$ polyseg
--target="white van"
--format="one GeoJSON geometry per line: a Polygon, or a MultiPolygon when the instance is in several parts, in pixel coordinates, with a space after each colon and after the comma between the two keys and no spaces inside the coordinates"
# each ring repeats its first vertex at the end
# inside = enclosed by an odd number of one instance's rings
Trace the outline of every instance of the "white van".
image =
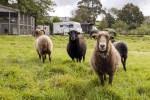
{"type": "Polygon", "coordinates": [[[83,33],[82,30],[80,23],[76,22],[55,22],[57,23],[53,23],[53,34],[62,34],[67,35],[67,33],[71,30],[75,30],[81,33],[83,33]]]}

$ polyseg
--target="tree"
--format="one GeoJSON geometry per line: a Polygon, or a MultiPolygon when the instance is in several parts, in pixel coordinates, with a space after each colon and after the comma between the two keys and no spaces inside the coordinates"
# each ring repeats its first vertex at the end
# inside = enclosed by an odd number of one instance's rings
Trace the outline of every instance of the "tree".
{"type": "Polygon", "coordinates": [[[38,25],[45,25],[45,24],[44,20],[39,20],[37,21],[38,25]]]}
{"type": "Polygon", "coordinates": [[[109,9],[108,11],[116,20],[118,18],[119,10],[116,8],[113,7],[109,9]]]}
{"type": "Polygon", "coordinates": [[[102,20],[99,24],[99,29],[101,30],[105,30],[103,29],[108,28],[108,23],[106,19],[105,18],[103,19],[102,20]]]}
{"type": "Polygon", "coordinates": [[[108,23],[108,27],[111,28],[112,24],[116,23],[115,22],[115,18],[109,13],[107,13],[105,17],[108,23]]]}
{"type": "Polygon", "coordinates": [[[54,17],[53,22],[62,22],[60,18],[58,17],[54,17]]]}
{"type": "Polygon", "coordinates": [[[5,5],[18,9],[22,12],[29,14],[36,17],[36,18],[41,19],[43,16],[48,14],[48,11],[53,11],[52,7],[55,5],[52,1],[53,0],[1,0],[0,3],[0,4],[5,5]]]}
{"type": "Polygon", "coordinates": [[[117,31],[123,33],[123,31],[127,31],[128,27],[128,25],[124,22],[120,20],[116,21],[112,26],[112,28],[113,28],[117,31]]]}
{"type": "Polygon", "coordinates": [[[101,12],[102,5],[100,1],[101,0],[82,0],[78,2],[78,9],[74,11],[75,15],[74,16],[74,20],[76,20],[82,23],[91,23],[95,24],[96,19],[97,17],[101,12]]]}
{"type": "Polygon", "coordinates": [[[133,5],[132,3],[129,3],[125,5],[122,9],[121,11],[120,9],[118,16],[119,18],[118,19],[123,21],[127,23],[129,25],[135,25],[140,26],[142,23],[144,19],[144,17],[138,6],[133,5]]]}
{"type": "Polygon", "coordinates": [[[0,4],[3,5],[7,6],[9,4],[8,1],[9,0],[0,0],[0,4]]]}

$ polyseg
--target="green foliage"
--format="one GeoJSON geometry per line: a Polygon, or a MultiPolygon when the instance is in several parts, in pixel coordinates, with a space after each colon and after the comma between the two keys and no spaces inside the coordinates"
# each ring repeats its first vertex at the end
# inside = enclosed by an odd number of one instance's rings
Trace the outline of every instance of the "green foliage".
{"type": "Polygon", "coordinates": [[[74,20],[75,20],[82,23],[91,23],[95,24],[97,16],[101,13],[102,4],[101,4],[100,0],[80,0],[78,3],[78,8],[73,12],[76,13],[72,16],[74,16],[74,20]]]}
{"type": "Polygon", "coordinates": [[[113,7],[109,9],[109,13],[111,13],[112,14],[114,18],[118,18],[119,10],[116,8],[113,7]]]}
{"type": "Polygon", "coordinates": [[[55,18],[54,16],[53,22],[62,22],[60,18],[56,16],[55,18]]]}
{"type": "Polygon", "coordinates": [[[51,36],[54,46],[52,54],[52,62],[50,63],[47,58],[44,64],[39,58],[34,46],[35,37],[23,36],[9,36],[1,35],[0,38],[0,95],[0,99],[5,100],[66,100],[125,100],[123,99],[132,100],[150,100],[150,73],[149,75],[150,69],[149,70],[150,64],[149,60],[150,56],[150,39],[149,41],[150,36],[139,37],[133,36],[128,36],[118,35],[116,41],[124,41],[128,44],[129,52],[127,63],[127,72],[124,72],[122,64],[114,78],[112,86],[108,84],[108,76],[106,83],[104,87],[101,86],[98,76],[92,71],[90,64],[90,57],[94,47],[96,41],[86,36],[85,37],[87,44],[87,50],[85,62],[75,63],[71,60],[66,51],[66,47],[68,40],[68,36],[59,36],[57,35],[51,36]]]}
{"type": "Polygon", "coordinates": [[[37,21],[38,25],[45,25],[45,24],[44,20],[39,20],[37,21]]]}
{"type": "Polygon", "coordinates": [[[104,20],[100,21],[99,25],[99,29],[102,30],[106,28],[108,28],[108,24],[107,20],[103,19],[104,20]]]}
{"type": "Polygon", "coordinates": [[[8,5],[8,1],[10,0],[0,0],[0,4],[3,5],[7,6],[8,5]]]}
{"type": "Polygon", "coordinates": [[[135,30],[131,30],[130,33],[130,34],[143,35],[150,35],[150,27],[149,29],[150,26],[145,24],[142,25],[136,29],[135,30]]]}
{"type": "Polygon", "coordinates": [[[2,0],[1,2],[0,0],[0,4],[9,6],[15,8],[19,9],[21,12],[24,12],[36,17],[36,18],[41,19],[43,18],[43,15],[47,15],[49,11],[53,11],[53,8],[52,7],[56,5],[51,1],[53,0],[2,0]]]}
{"type": "Polygon", "coordinates": [[[138,6],[133,5],[132,3],[129,3],[125,5],[122,9],[122,10],[119,11],[119,16],[118,14],[119,18],[118,19],[123,21],[127,23],[129,25],[133,24],[134,23],[138,25],[136,26],[140,26],[144,20],[144,16],[140,10],[138,6]]]}
{"type": "Polygon", "coordinates": [[[112,26],[112,28],[114,28],[117,32],[121,33],[125,33],[123,32],[127,31],[128,27],[126,23],[120,20],[116,21],[112,26]]]}
{"type": "Polygon", "coordinates": [[[108,23],[108,27],[111,28],[113,26],[111,25],[115,23],[115,19],[110,13],[106,13],[106,17],[105,17],[108,23]]]}

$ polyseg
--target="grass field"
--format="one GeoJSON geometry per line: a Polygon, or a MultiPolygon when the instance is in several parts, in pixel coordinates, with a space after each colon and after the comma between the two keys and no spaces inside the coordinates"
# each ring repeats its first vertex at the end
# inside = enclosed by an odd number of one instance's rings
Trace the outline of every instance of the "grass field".
{"type": "Polygon", "coordinates": [[[76,63],[72,62],[68,55],[66,51],[66,45],[68,41],[68,36],[52,36],[51,38],[54,44],[54,48],[52,54],[52,62],[50,63],[47,59],[43,65],[42,61],[38,57],[34,47],[34,43],[35,37],[12,36],[8,36],[2,35],[0,38],[0,99],[9,100],[25,100],[29,99],[36,100],[150,100],[150,36],[139,37],[133,36],[127,36],[129,37],[121,36],[117,37],[117,41],[124,41],[128,43],[129,51],[129,55],[127,61],[127,72],[123,71],[123,66],[121,65],[117,73],[114,78],[112,86],[108,85],[108,80],[103,88],[100,84],[100,82],[97,76],[93,71],[91,67],[89,62],[91,53],[92,53],[94,44],[95,44],[95,40],[90,38],[86,37],[87,47],[88,45],[87,52],[85,62],[80,63],[76,63]]]}

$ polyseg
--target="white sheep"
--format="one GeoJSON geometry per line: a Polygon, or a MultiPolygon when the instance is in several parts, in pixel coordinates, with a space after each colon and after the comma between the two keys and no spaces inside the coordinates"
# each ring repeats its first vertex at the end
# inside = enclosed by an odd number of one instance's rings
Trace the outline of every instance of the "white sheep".
{"type": "Polygon", "coordinates": [[[35,36],[36,38],[35,43],[35,47],[40,59],[41,59],[42,56],[43,64],[46,58],[46,54],[50,55],[49,56],[49,61],[51,61],[51,56],[53,45],[52,41],[51,41],[50,37],[49,37],[45,35],[44,36],[45,32],[42,30],[36,29],[35,32],[35,36]]]}

